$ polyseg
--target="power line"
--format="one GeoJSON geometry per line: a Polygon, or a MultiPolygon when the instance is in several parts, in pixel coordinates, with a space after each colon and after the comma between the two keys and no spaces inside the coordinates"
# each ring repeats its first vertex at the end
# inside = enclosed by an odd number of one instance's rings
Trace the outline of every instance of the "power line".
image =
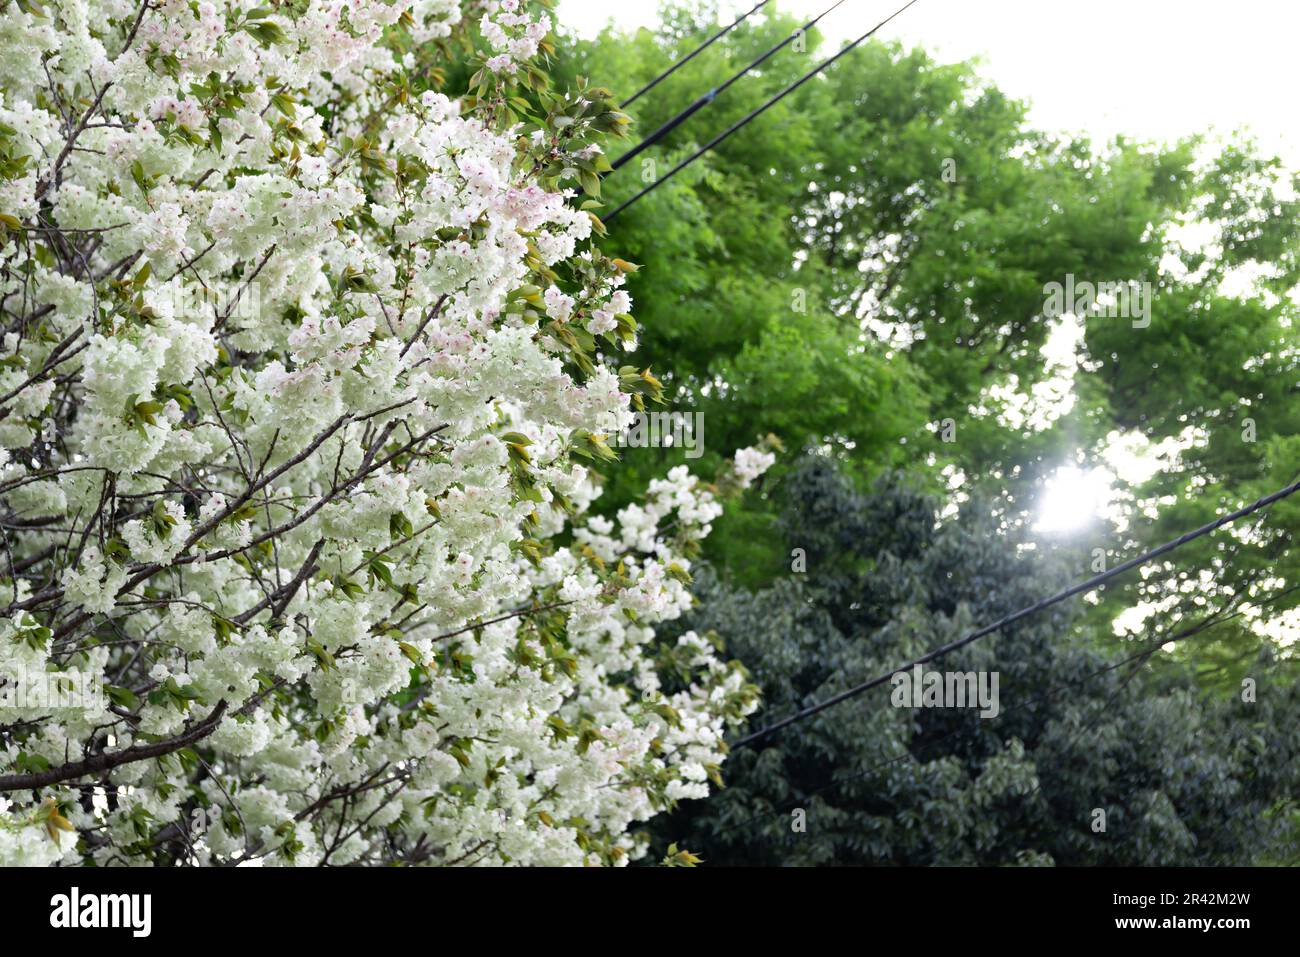
{"type": "Polygon", "coordinates": [[[888,672],[870,679],[822,701],[807,707],[734,743],[732,749],[747,746],[794,723],[805,719],[887,682],[895,675],[929,662],[1004,628],[1013,623],[1077,595],[1094,589],[1112,578],[1174,550],[1221,527],[1300,491],[1300,480],[1286,487],[1190,532],[1089,579],[1006,616],[959,639],[942,646],[888,672]]]}
{"type": "Polygon", "coordinates": [[[620,105],[625,108],[668,76],[684,65],[767,3],[770,0],[761,0],[754,7],[740,16],[729,25],[723,28],[686,56],[680,59],[667,69],[658,75],[620,105]]]}
{"type": "Polygon", "coordinates": [[[811,70],[735,123],[684,160],[667,173],[623,203],[602,219],[606,222],[669,179],[681,170],[769,108],[876,33],[880,29],[916,3],[918,0],[908,2],[868,31],[811,70]]]}
{"type": "Polygon", "coordinates": [[[656,143],[696,112],[711,103],[729,87],[799,37],[805,35],[823,18],[843,4],[846,0],[837,0],[832,5],[745,66],[717,87],[700,96],[697,100],[646,137],[638,144],[613,161],[612,168],[616,170],[640,153],[656,143]]]}

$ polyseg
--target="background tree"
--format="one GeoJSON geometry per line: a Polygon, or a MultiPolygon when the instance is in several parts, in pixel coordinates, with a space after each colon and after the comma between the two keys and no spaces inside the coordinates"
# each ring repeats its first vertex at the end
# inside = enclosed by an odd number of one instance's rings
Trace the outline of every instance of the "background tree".
{"type": "MultiPolygon", "coordinates": [[[[1154,476],[1116,481],[1118,520],[1095,523],[1077,534],[1115,562],[1281,486],[1300,474],[1300,343],[1296,329],[1297,179],[1240,137],[1224,148],[1191,139],[1168,146],[1062,138],[1030,128],[1024,110],[966,64],[945,64],[891,42],[871,42],[859,48],[611,222],[619,243],[645,266],[629,283],[646,307],[643,359],[662,371],[669,405],[704,413],[707,448],[726,449],[770,430],[791,448],[814,447],[833,454],[862,487],[882,470],[903,466],[932,491],[990,496],[1008,526],[1029,524],[1046,478],[1062,465],[1099,466],[1119,442],[1157,458],[1154,476]],[[1090,317],[1078,324],[1046,315],[1046,286],[1070,276],[1091,282],[1134,281],[1151,284],[1151,322],[1143,329],[1124,318],[1090,317]],[[1079,339],[1059,366],[1042,352],[1052,335],[1079,339]]],[[[1159,574],[1107,588],[1092,613],[1102,637],[1121,614],[1143,603],[1173,613],[1193,590],[1212,603],[1261,597],[1272,580],[1295,581],[1300,504],[1294,499],[1272,508],[1249,542],[1205,539],[1171,557],[1159,574]]],[[[811,36],[804,53],[792,44],[602,184],[612,207],[827,55],[811,36]]],[[[594,76],[624,98],[713,31],[713,6],[669,6],[659,28],[569,42],[559,50],[564,69],[594,76]]],[[[649,132],[801,24],[785,13],[757,14],[629,107],[639,135],[649,132]]],[[[721,519],[707,551],[726,579],[760,586],[785,570],[772,503],[753,497],[721,519]]],[[[1216,666],[1250,653],[1260,644],[1258,628],[1228,627],[1197,651],[1216,666]]],[[[664,450],[628,450],[610,489],[609,507],[633,494],[664,450]]],[[[1295,593],[1272,606],[1274,616],[1295,608],[1295,593]]]]}

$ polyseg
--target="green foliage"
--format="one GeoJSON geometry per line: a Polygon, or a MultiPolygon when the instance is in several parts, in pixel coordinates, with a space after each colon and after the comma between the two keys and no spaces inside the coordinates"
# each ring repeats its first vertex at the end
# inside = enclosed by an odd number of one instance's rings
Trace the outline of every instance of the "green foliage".
{"type": "MultiPolygon", "coordinates": [[[[1124,558],[1276,488],[1300,472],[1300,336],[1292,290],[1300,279],[1300,205],[1292,197],[1298,181],[1242,139],[1216,153],[1194,138],[1162,148],[1121,139],[1101,146],[1029,129],[1024,108],[983,79],[972,64],[944,64],[894,43],[871,42],[859,48],[622,214],[611,225],[623,250],[646,267],[628,279],[643,340],[637,356],[661,375],[667,407],[703,413],[707,459],[771,431],[791,449],[814,448],[834,456],[861,487],[887,468],[907,468],[932,492],[948,489],[944,471],[964,477],[963,493],[988,493],[1009,525],[1024,524],[1045,476],[1065,462],[1095,463],[1117,435],[1155,443],[1175,437],[1184,447],[1148,482],[1119,490],[1131,499],[1124,528],[1092,528],[1093,545],[1124,558]],[[1092,282],[1145,281],[1152,291],[1150,327],[1111,317],[1086,320],[1073,374],[1074,404],[1046,424],[1024,425],[1013,412],[1055,375],[1041,352],[1056,324],[1045,314],[1045,286],[1071,275],[1092,282]],[[1242,294],[1223,284],[1243,272],[1262,277],[1242,294]],[[1208,229],[1208,246],[1186,244],[1181,226],[1208,229]],[[938,422],[954,423],[956,442],[940,441],[938,422]],[[1259,438],[1242,440],[1248,416],[1259,438]]],[[[1209,538],[1177,553],[1161,574],[1111,588],[1092,614],[1099,633],[1109,633],[1115,615],[1143,601],[1173,602],[1195,587],[1214,603],[1261,597],[1271,577],[1300,578],[1300,556],[1287,548],[1300,522],[1299,498],[1275,507],[1248,544],[1209,538]]],[[[623,99],[714,30],[710,6],[669,6],[659,29],[560,43],[559,72],[592,76],[623,99]]],[[[806,53],[791,45],[604,182],[603,199],[616,205],[824,57],[811,35],[806,53]]],[[[636,141],[801,24],[791,15],[771,12],[751,18],[629,107],[636,141]]],[[[721,518],[706,550],[725,579],[752,587],[768,584],[782,569],[772,500],[752,495],[721,518]]],[[[635,448],[610,477],[609,509],[626,502],[677,452],[635,448]]],[[[1202,659],[1222,664],[1259,646],[1257,633],[1238,626],[1217,630],[1202,659]]],[[[1300,603],[1299,591],[1273,605],[1276,614],[1300,603]]]]}

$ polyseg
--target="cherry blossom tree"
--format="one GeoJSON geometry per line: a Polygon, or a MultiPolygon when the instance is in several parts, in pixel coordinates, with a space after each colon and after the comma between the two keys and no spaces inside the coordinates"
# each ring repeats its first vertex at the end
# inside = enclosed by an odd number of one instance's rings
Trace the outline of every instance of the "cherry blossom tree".
{"type": "Polygon", "coordinates": [[[647,851],[634,826],[681,799],[704,796],[724,757],[723,731],[755,708],[755,689],[709,634],[657,640],[654,626],[688,608],[691,559],[727,495],[742,492],[773,460],[766,448],[745,449],[713,483],[676,468],[613,519],[589,513],[612,435],[661,391],[650,371],[618,363],[638,337],[623,279],[635,266],[598,250],[599,141],[628,123],[603,88],[551,92],[545,76],[550,18],[513,0],[290,0],[260,7],[237,0],[10,0],[0,21],[0,570],[0,864],[625,863],[647,851]],[[472,57],[470,94],[453,100],[439,91],[447,70],[472,57]]]}

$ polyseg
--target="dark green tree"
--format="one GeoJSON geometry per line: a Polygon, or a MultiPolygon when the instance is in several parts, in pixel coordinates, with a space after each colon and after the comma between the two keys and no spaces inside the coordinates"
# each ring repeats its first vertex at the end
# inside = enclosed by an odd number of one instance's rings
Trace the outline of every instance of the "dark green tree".
{"type": "MultiPolygon", "coordinates": [[[[1295,795],[1300,794],[1300,696],[1296,667],[1265,650],[1249,664],[1255,701],[1244,701],[1240,688],[1204,692],[1188,669],[1165,660],[1167,642],[1197,645],[1224,624],[1218,608],[1191,610],[1179,627],[1151,631],[1120,654],[1099,652],[1079,627],[1079,598],[1022,621],[930,664],[929,669],[999,673],[998,715],[980,718],[978,709],[895,707],[887,684],[733,753],[724,768],[727,788],[707,801],[687,803],[655,829],[660,842],[676,841],[713,864],[910,864],[1204,865],[1294,862],[1300,849],[1295,795]],[[1105,812],[1105,832],[1093,831],[1098,809],[1105,812]],[[807,830],[797,830],[799,808],[807,830]]],[[[685,626],[727,635],[729,652],[748,663],[765,699],[750,725],[755,729],[922,654],[1049,594],[1072,576],[1067,554],[1046,554],[1005,533],[991,510],[977,500],[940,521],[936,501],[888,473],[862,494],[825,457],[811,457],[785,476],[780,488],[782,549],[807,563],[755,593],[702,576],[701,603],[685,626]]]]}

